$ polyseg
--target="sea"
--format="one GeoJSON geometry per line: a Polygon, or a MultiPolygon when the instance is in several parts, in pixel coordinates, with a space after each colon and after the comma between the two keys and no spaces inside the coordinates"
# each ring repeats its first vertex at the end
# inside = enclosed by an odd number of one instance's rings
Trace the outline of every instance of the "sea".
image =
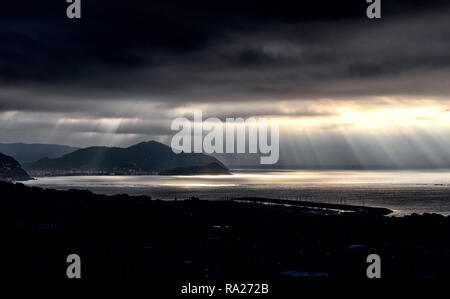
{"type": "Polygon", "coordinates": [[[86,189],[95,193],[111,195],[115,194],[146,195],[153,199],[170,200],[180,200],[196,197],[202,200],[223,200],[240,197],[263,197],[270,198],[359,205],[389,208],[395,212],[391,216],[400,216],[412,214],[435,213],[446,215],[450,215],[450,170],[434,171],[319,171],[275,170],[267,171],[234,169],[232,175],[174,176],[113,176],[77,176],[39,177],[34,180],[25,182],[26,185],[63,190],[72,189],[86,189]]]}

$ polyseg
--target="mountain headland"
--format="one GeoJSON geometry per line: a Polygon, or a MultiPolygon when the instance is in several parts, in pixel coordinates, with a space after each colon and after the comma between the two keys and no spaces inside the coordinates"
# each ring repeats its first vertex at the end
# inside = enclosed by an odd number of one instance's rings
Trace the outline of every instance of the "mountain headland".
{"type": "Polygon", "coordinates": [[[164,144],[154,141],[140,143],[126,148],[112,147],[90,147],[77,150],[61,157],[52,159],[46,158],[40,160],[26,165],[26,169],[30,171],[33,175],[71,175],[94,174],[98,175],[107,174],[135,175],[148,174],[158,174],[167,170],[174,169],[185,169],[188,173],[190,168],[194,172],[200,172],[209,170],[205,166],[211,165],[215,165],[214,170],[222,169],[221,174],[228,172],[227,167],[214,157],[199,153],[174,153],[170,147],[164,144]]]}
{"type": "Polygon", "coordinates": [[[13,158],[9,156],[0,153],[0,180],[11,181],[20,181],[29,180],[30,178],[26,171],[24,171],[19,163],[13,158]]]}

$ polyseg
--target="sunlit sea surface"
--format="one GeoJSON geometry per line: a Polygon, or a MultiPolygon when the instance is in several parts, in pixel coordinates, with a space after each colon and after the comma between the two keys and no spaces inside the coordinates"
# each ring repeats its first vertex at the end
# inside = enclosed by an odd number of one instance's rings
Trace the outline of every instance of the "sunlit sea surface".
{"type": "Polygon", "coordinates": [[[111,194],[147,195],[155,199],[169,200],[174,198],[183,199],[194,196],[203,199],[215,200],[246,196],[255,196],[324,202],[386,207],[395,211],[394,215],[402,215],[414,213],[439,213],[445,215],[450,215],[450,171],[300,171],[254,171],[234,170],[233,175],[227,176],[84,176],[42,177],[25,183],[28,185],[59,189],[87,189],[97,193],[112,195],[111,194]]]}

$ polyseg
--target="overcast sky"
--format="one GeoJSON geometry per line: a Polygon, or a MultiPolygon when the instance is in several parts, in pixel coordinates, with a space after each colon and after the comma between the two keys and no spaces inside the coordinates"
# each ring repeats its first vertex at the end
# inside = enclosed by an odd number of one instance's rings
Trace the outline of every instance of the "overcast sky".
{"type": "Polygon", "coordinates": [[[270,116],[287,120],[281,135],[281,163],[287,165],[378,165],[398,167],[450,167],[449,139],[450,135],[450,100],[450,6],[447,1],[404,1],[382,0],[382,19],[370,21],[366,15],[366,0],[338,1],[247,1],[193,1],[82,0],[82,20],[69,20],[65,13],[67,5],[64,0],[3,2],[0,15],[0,142],[33,142],[66,144],[75,146],[108,145],[126,146],[141,141],[154,139],[170,143],[172,118],[190,114],[193,109],[203,109],[205,116],[230,117],[270,116]]]}

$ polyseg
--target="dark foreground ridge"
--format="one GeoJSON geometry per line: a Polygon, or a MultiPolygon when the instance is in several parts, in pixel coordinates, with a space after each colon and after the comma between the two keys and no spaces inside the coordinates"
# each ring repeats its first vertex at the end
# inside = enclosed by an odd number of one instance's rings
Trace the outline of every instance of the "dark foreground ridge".
{"type": "Polygon", "coordinates": [[[0,222],[2,269],[0,276],[8,278],[51,278],[66,279],[67,255],[75,253],[82,259],[82,279],[97,279],[114,278],[189,281],[212,279],[226,279],[236,281],[249,281],[296,280],[308,277],[366,279],[367,255],[375,253],[382,258],[382,278],[450,278],[450,272],[450,218],[438,215],[415,215],[397,218],[354,213],[330,214],[309,213],[310,209],[303,207],[272,206],[251,202],[187,200],[179,201],[158,201],[145,196],[133,197],[126,195],[106,196],[78,190],[60,191],[25,186],[19,183],[0,182],[1,201],[0,222]]]}

